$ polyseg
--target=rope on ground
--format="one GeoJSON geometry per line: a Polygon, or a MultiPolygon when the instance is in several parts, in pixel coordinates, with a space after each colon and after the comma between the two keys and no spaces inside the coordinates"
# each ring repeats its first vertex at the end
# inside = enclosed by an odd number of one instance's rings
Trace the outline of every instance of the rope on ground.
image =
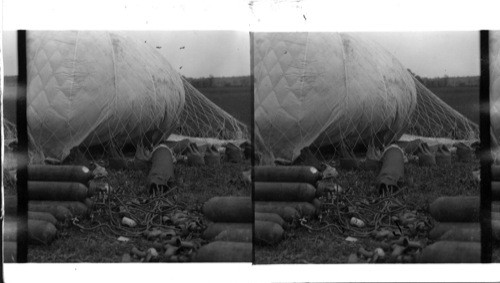
{"type": "MultiPolygon", "coordinates": [[[[185,227],[175,221],[175,213],[180,211],[180,207],[170,199],[170,195],[176,188],[172,188],[165,193],[149,195],[148,197],[141,197],[130,195],[115,193],[111,193],[101,200],[95,203],[90,223],[96,225],[84,227],[77,218],[72,218],[72,224],[82,230],[89,231],[95,230],[99,228],[103,234],[110,233],[115,236],[135,237],[139,237],[152,229],[156,229],[179,232],[185,227]],[[133,220],[136,224],[133,228],[122,224],[121,219],[125,216],[133,220]]],[[[182,216],[201,226],[202,224],[197,217],[183,213],[182,216]]]]}
{"type": "Polygon", "coordinates": [[[333,197],[330,202],[323,203],[324,210],[321,223],[326,223],[326,225],[315,227],[305,224],[305,220],[299,222],[301,226],[311,231],[320,231],[334,227],[340,233],[358,237],[368,237],[381,228],[396,230],[401,232],[401,228],[398,224],[398,215],[407,209],[407,206],[400,201],[398,197],[405,189],[401,189],[393,193],[380,195],[380,196],[369,197],[357,194],[338,194],[333,197]],[[350,219],[354,217],[361,220],[365,223],[360,227],[354,225],[350,223],[350,219]]]}

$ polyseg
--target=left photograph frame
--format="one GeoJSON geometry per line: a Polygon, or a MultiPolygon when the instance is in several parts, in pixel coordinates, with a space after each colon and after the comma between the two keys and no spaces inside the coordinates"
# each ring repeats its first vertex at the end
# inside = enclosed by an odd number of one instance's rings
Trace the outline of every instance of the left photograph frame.
{"type": "Polygon", "coordinates": [[[38,262],[42,263],[87,262],[251,262],[253,257],[252,238],[253,216],[250,178],[252,147],[250,140],[253,101],[250,71],[250,36],[248,32],[233,31],[3,31],[5,88],[3,97],[4,157],[4,262],[38,262]]]}

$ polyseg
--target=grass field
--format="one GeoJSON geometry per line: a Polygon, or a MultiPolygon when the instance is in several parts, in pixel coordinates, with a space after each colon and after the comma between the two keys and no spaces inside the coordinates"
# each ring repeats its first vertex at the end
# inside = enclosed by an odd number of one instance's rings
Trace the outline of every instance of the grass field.
{"type": "Polygon", "coordinates": [[[479,87],[443,87],[439,88],[430,88],[430,90],[446,103],[462,114],[473,122],[479,125],[479,87]]]}
{"type": "MultiPolygon", "coordinates": [[[[298,226],[293,229],[286,230],[285,239],[275,246],[255,246],[255,263],[260,264],[297,263],[347,263],[349,255],[357,252],[361,246],[370,251],[383,246],[381,242],[368,237],[357,236],[348,230],[342,233],[332,228],[319,231],[311,231],[303,227],[298,226]],[[345,240],[349,235],[358,238],[358,242],[349,242],[345,240]]],[[[467,163],[458,163],[455,159],[451,168],[440,167],[426,168],[410,163],[406,164],[403,191],[398,198],[406,207],[408,211],[416,211],[419,218],[424,219],[431,219],[428,209],[431,202],[441,196],[464,196],[479,195],[479,183],[473,180],[472,171],[479,169],[479,162],[467,163]]],[[[351,194],[367,199],[372,199],[378,196],[378,192],[375,187],[376,173],[369,171],[347,171],[339,170],[339,177],[332,181],[338,184],[345,190],[351,194]]],[[[335,213],[329,210],[334,205],[326,200],[322,207],[321,221],[317,218],[310,220],[307,224],[315,229],[325,227],[325,223],[335,223],[335,213]]],[[[414,235],[407,235],[410,239],[418,241],[425,245],[430,243],[426,236],[430,226],[414,235]]],[[[348,216],[345,221],[350,221],[348,216]]]]}
{"type": "Polygon", "coordinates": [[[251,89],[248,87],[222,87],[218,88],[203,88],[197,89],[213,102],[231,115],[237,119],[242,122],[250,128],[252,119],[252,109],[253,97],[251,93],[251,89]]]}
{"type": "MultiPolygon", "coordinates": [[[[129,253],[133,247],[143,251],[155,246],[160,255],[155,261],[168,262],[169,258],[164,257],[164,250],[158,247],[161,241],[149,239],[141,235],[130,238],[129,242],[117,241],[118,235],[113,234],[107,229],[82,230],[75,226],[70,226],[59,230],[59,234],[56,240],[47,246],[39,245],[30,245],[28,251],[28,262],[121,262],[123,254],[129,253]]],[[[241,172],[250,169],[250,161],[238,164],[226,163],[216,167],[191,167],[184,164],[176,164],[175,171],[178,185],[168,194],[167,201],[171,202],[176,210],[183,211],[193,217],[200,218],[202,228],[206,226],[208,220],[203,217],[201,210],[203,203],[212,197],[219,196],[251,196],[251,185],[243,181],[241,172]]],[[[109,185],[122,194],[132,196],[138,199],[148,199],[148,192],[146,184],[147,171],[127,170],[109,170],[109,175],[107,179],[109,185]]],[[[104,211],[107,205],[95,205],[91,218],[84,218],[78,223],[84,227],[97,227],[97,221],[104,222],[104,211]]],[[[198,244],[207,243],[201,239],[201,231],[191,231],[187,232],[183,230],[180,239],[198,244]]],[[[112,210],[117,209],[118,204],[110,204],[112,210]]],[[[139,261],[139,258],[132,258],[132,262],[139,261]]],[[[115,222],[120,222],[117,213],[115,222]]],[[[112,225],[108,220],[107,224],[112,225]]]]}

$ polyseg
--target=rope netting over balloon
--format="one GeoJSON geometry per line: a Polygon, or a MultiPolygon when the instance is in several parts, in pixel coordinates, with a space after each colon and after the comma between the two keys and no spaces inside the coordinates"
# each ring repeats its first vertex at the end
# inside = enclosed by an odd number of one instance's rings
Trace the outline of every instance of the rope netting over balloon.
{"type": "MultiPolygon", "coordinates": [[[[185,94],[185,102],[182,108],[175,117],[175,129],[160,129],[161,124],[153,124],[140,130],[132,129],[134,133],[142,132],[142,135],[132,135],[126,130],[129,119],[148,119],[149,115],[142,111],[151,111],[147,109],[135,108],[138,110],[125,116],[115,118],[120,120],[118,125],[123,125],[121,129],[108,129],[108,135],[90,134],[84,141],[71,149],[71,154],[63,161],[69,163],[82,158],[91,161],[102,159],[110,156],[117,157],[124,157],[128,156],[145,157],[140,155],[151,149],[156,145],[175,136],[174,140],[195,138],[197,142],[216,143],[222,144],[234,140],[240,141],[249,138],[248,127],[212,102],[183,78],[185,94]]],[[[47,162],[59,163],[59,161],[49,158],[43,151],[43,139],[33,136],[29,133],[29,159],[31,164],[38,164],[47,162]]],[[[4,119],[5,142],[4,147],[7,155],[14,150],[8,145],[17,140],[15,125],[4,119]]],[[[79,129],[67,129],[68,134],[79,129]]],[[[40,122],[47,128],[47,123],[40,122]]],[[[37,117],[44,117],[44,114],[37,117]]],[[[105,123],[102,127],[109,123],[105,123]]]]}
{"type": "Polygon", "coordinates": [[[237,140],[249,138],[247,127],[211,101],[194,87],[186,80],[182,78],[184,83],[185,99],[184,108],[179,117],[179,127],[173,133],[191,137],[199,137],[203,138],[208,137],[223,140],[237,140]]]}
{"type": "MultiPolygon", "coordinates": [[[[450,106],[433,93],[415,78],[414,79],[416,90],[416,103],[410,113],[397,113],[397,117],[385,116],[392,121],[398,121],[398,126],[387,127],[388,123],[383,122],[380,127],[376,127],[372,124],[368,127],[363,128],[356,124],[356,119],[365,119],[365,117],[349,117],[349,123],[337,124],[328,126],[309,147],[304,148],[301,152],[299,159],[307,158],[311,154],[320,160],[328,161],[337,156],[347,157],[357,155],[364,155],[369,147],[382,148],[400,140],[410,141],[416,139],[421,139],[426,142],[435,143],[444,143],[450,145],[456,142],[464,142],[470,144],[479,140],[479,126],[450,106]]],[[[256,145],[257,151],[261,152],[260,157],[265,159],[261,162],[268,164],[272,160],[286,163],[290,161],[272,157],[272,150],[265,143],[261,134],[256,132],[256,145]]],[[[376,115],[385,109],[366,109],[364,116],[376,115]]]]}
{"type": "Polygon", "coordinates": [[[471,121],[440,99],[415,78],[415,83],[417,90],[417,107],[408,122],[408,130],[405,132],[412,135],[428,137],[439,137],[457,140],[479,140],[479,126],[471,121]]]}

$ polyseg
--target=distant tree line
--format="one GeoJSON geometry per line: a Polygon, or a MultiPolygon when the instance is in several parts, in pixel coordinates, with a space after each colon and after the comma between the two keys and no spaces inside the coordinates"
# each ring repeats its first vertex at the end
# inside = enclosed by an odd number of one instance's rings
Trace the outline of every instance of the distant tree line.
{"type": "Polygon", "coordinates": [[[250,76],[244,76],[222,77],[218,77],[211,76],[207,77],[195,78],[190,78],[184,77],[189,82],[195,87],[199,88],[220,87],[249,87],[251,83],[251,79],[250,76]]]}
{"type": "Polygon", "coordinates": [[[427,87],[433,88],[440,87],[479,87],[480,76],[472,76],[450,77],[446,75],[443,77],[435,77],[433,78],[421,77],[415,74],[409,69],[407,70],[419,81],[427,87]]]}

